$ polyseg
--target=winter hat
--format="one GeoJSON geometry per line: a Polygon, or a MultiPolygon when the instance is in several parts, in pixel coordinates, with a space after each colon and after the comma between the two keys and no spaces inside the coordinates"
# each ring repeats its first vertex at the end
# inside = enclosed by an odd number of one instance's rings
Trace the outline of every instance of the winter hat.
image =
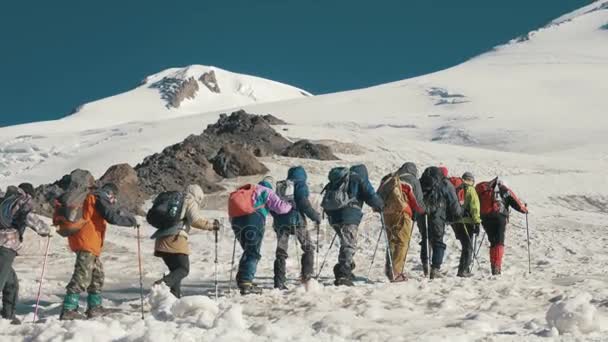
{"type": "Polygon", "coordinates": [[[28,195],[33,197],[35,193],[35,190],[32,184],[30,183],[22,183],[17,187],[24,191],[28,195]]]}
{"type": "Polygon", "coordinates": [[[462,176],[461,178],[464,180],[468,180],[474,182],[475,180],[474,175],[470,172],[465,172],[462,176]]]}
{"type": "Polygon", "coordinates": [[[444,177],[448,177],[449,172],[448,171],[447,167],[444,166],[440,166],[438,167],[441,172],[442,173],[444,177]]]}

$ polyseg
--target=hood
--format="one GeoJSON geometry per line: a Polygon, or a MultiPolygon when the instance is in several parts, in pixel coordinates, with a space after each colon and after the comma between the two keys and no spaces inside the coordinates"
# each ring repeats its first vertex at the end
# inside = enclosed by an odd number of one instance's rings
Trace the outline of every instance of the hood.
{"type": "Polygon", "coordinates": [[[295,182],[306,182],[307,180],[307,174],[304,168],[300,166],[296,166],[289,169],[287,179],[288,179],[295,182]]]}
{"type": "Polygon", "coordinates": [[[350,168],[350,171],[357,174],[362,178],[366,180],[370,180],[369,179],[368,171],[365,165],[361,164],[357,165],[355,165],[350,168]]]}
{"type": "Polygon", "coordinates": [[[204,192],[202,188],[197,184],[191,184],[193,185],[189,185],[186,189],[186,196],[189,197],[193,198],[195,202],[202,206],[204,205],[204,192]]]}
{"type": "Polygon", "coordinates": [[[418,170],[416,164],[412,162],[405,162],[398,171],[398,174],[401,175],[407,173],[411,174],[417,178],[418,178],[418,170]]]}

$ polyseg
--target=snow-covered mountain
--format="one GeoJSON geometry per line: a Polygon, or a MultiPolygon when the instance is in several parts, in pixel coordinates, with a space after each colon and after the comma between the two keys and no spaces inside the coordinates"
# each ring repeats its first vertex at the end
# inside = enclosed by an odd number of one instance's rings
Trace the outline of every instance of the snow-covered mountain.
{"type": "MultiPolygon", "coordinates": [[[[608,211],[608,127],[606,95],[608,91],[608,0],[602,0],[562,17],[541,28],[460,65],[432,74],[364,89],[310,97],[284,85],[282,95],[268,82],[268,93],[257,82],[252,95],[239,84],[225,81],[219,69],[215,69],[216,82],[211,82],[205,67],[173,69],[148,77],[145,83],[131,92],[88,104],[73,116],[55,122],[37,123],[0,129],[0,187],[26,180],[41,183],[52,181],[75,168],[87,168],[97,177],[110,165],[125,161],[133,164],[217,120],[218,113],[230,108],[243,108],[252,113],[272,114],[292,124],[283,128],[283,134],[293,138],[330,139],[360,145],[366,153],[354,155],[346,151],[336,151],[344,164],[367,163],[373,183],[405,161],[414,161],[421,167],[446,164],[454,176],[471,170],[479,181],[498,175],[506,177],[514,190],[529,203],[532,271],[529,275],[525,219],[513,213],[507,235],[507,248],[503,277],[490,277],[487,246],[483,246],[476,275],[470,279],[454,278],[460,248],[451,231],[447,230],[446,280],[429,282],[421,277],[417,232],[413,239],[406,269],[412,278],[405,284],[384,283],[382,262],[377,259],[370,278],[379,282],[347,289],[330,286],[331,268],[337,257],[337,248],[331,251],[321,284],[306,289],[296,284],[298,263],[294,249],[288,263],[293,286],[288,292],[268,291],[259,297],[224,296],[216,304],[206,297],[213,284],[213,239],[206,233],[191,234],[194,255],[184,291],[187,296],[176,302],[160,290],[151,296],[151,314],[143,323],[135,313],[93,322],[60,323],[55,319],[73,259],[64,240],[53,238],[49,272],[44,286],[42,315],[50,317],[46,323],[15,328],[0,320],[0,335],[5,340],[83,340],[95,332],[99,341],[229,340],[234,341],[296,340],[431,341],[534,341],[566,334],[562,340],[605,341],[608,334],[608,255],[606,251],[608,211]],[[215,85],[243,102],[221,102],[214,109],[215,85]],[[198,87],[197,96],[174,96],[190,86],[193,77],[198,87]],[[283,100],[271,103],[257,103],[265,93],[264,101],[283,100]]],[[[106,245],[107,305],[129,309],[138,302],[134,231],[111,227],[106,245]]],[[[34,300],[43,244],[29,234],[30,241],[15,265],[22,281],[22,302],[29,304],[34,300]]],[[[308,169],[314,199],[318,201],[326,173],[335,163],[272,157],[263,160],[278,180],[291,165],[302,164],[308,169]]],[[[357,274],[365,275],[379,230],[378,217],[366,211],[357,258],[357,274]]],[[[275,238],[269,228],[257,273],[262,287],[271,283],[275,238]]],[[[151,256],[153,240],[143,239],[146,288],[166,270],[164,264],[151,256]]],[[[223,288],[227,287],[233,234],[226,228],[220,243],[220,280],[223,288]]],[[[331,228],[322,227],[321,253],[329,247],[331,228]]],[[[19,310],[26,320],[32,319],[32,308],[24,303],[19,310]]],[[[229,188],[253,177],[225,183],[229,188]]],[[[224,217],[225,213],[209,211],[209,217],[224,217]]],[[[145,226],[146,235],[154,230],[145,226]]]]}

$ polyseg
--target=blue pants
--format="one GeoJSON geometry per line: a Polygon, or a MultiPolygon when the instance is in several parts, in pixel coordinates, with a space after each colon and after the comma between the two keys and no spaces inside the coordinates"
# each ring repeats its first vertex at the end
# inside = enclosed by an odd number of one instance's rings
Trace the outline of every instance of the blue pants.
{"type": "Polygon", "coordinates": [[[251,283],[255,277],[257,265],[261,257],[260,252],[265,230],[265,217],[257,212],[253,214],[232,219],[232,229],[243,250],[243,253],[240,259],[238,272],[236,278],[238,284],[251,283]]]}

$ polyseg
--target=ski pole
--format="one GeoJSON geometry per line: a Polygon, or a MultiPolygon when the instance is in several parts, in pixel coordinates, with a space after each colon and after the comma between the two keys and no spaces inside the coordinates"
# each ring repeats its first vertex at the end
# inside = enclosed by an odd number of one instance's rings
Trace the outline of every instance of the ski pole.
{"type": "Polygon", "coordinates": [[[229,292],[231,295],[232,291],[232,288],[233,272],[235,260],[236,248],[237,237],[235,233],[235,238],[234,238],[232,255],[230,273],[229,288],[229,292]]]}
{"type": "Polygon", "coordinates": [[[49,249],[51,237],[50,238],[50,234],[47,239],[46,247],[45,249],[45,253],[42,270],[41,274],[39,287],[36,302],[35,310],[34,314],[33,323],[35,323],[38,315],[38,312],[41,294],[42,285],[46,267],[49,249]]]}
{"type": "Polygon", "coordinates": [[[380,240],[382,236],[383,231],[381,229],[378,236],[377,242],[375,246],[373,255],[371,261],[368,271],[367,275],[367,279],[369,279],[371,273],[372,267],[374,263],[377,252],[379,245],[380,240]]]}
{"type": "Polygon", "coordinates": [[[390,240],[388,234],[388,227],[386,226],[384,217],[382,213],[380,213],[382,228],[384,231],[386,240],[387,256],[389,264],[390,269],[390,273],[392,277],[392,279],[395,279],[394,268],[391,252],[390,247],[390,240]]]}
{"type": "Polygon", "coordinates": [[[319,267],[319,249],[320,231],[320,224],[316,224],[317,235],[316,248],[316,258],[315,256],[316,262],[316,268],[318,271],[319,267]]]}
{"type": "MultiPolygon", "coordinates": [[[[528,220],[528,213],[526,213],[526,221],[527,239],[528,252],[529,266],[529,274],[531,274],[531,260],[530,241],[529,227],[528,220]]],[[[526,206],[527,208],[527,205],[526,206]]]]}
{"type": "Polygon", "coordinates": [[[215,254],[214,265],[215,271],[214,269],[215,277],[215,298],[217,302],[218,300],[219,291],[218,274],[218,247],[219,241],[218,234],[218,230],[214,230],[215,246],[215,254]]]}
{"type": "Polygon", "coordinates": [[[136,225],[137,235],[137,245],[138,253],[139,275],[140,294],[141,310],[141,319],[144,320],[144,302],[143,281],[143,272],[142,267],[141,252],[140,231],[140,224],[136,225]]]}
{"type": "Polygon", "coordinates": [[[331,249],[332,248],[337,236],[337,232],[336,232],[333,237],[330,244],[329,248],[328,248],[320,267],[320,268],[316,277],[318,280],[326,261],[326,260],[331,249]]]}

